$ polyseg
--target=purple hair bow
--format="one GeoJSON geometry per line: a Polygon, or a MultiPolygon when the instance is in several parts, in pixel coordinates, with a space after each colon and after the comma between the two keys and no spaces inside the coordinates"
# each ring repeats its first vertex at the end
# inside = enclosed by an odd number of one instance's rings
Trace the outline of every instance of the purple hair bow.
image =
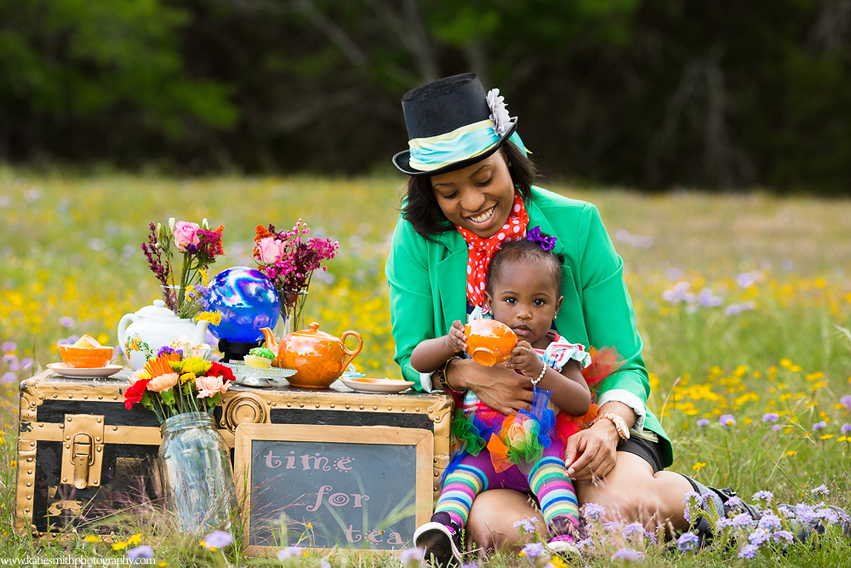
{"type": "Polygon", "coordinates": [[[544,251],[552,251],[556,245],[557,237],[553,236],[542,236],[541,231],[539,226],[536,226],[529,230],[528,229],[526,239],[533,242],[539,243],[544,251]]]}

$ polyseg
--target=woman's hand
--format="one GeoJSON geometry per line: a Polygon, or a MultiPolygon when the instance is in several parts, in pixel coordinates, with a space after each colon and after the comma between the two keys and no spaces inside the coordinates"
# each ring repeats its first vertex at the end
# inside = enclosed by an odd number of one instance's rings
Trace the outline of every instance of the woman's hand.
{"type": "Polygon", "coordinates": [[[579,481],[588,481],[604,479],[614,468],[616,463],[617,448],[619,441],[617,431],[613,423],[608,420],[599,420],[590,428],[581,431],[573,435],[568,439],[565,457],[565,463],[570,478],[579,481]]]}
{"type": "Polygon", "coordinates": [[[501,365],[489,367],[483,366],[470,359],[453,359],[447,371],[447,380],[452,387],[458,390],[472,390],[481,401],[496,411],[507,415],[522,410],[530,410],[533,396],[529,379],[501,365]]]}

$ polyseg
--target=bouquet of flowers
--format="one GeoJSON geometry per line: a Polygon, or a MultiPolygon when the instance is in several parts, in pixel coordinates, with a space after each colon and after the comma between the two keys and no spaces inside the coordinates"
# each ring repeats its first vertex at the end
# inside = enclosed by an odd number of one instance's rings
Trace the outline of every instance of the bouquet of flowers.
{"type": "Polygon", "coordinates": [[[207,308],[206,269],[215,262],[216,257],[224,255],[222,244],[223,225],[212,231],[205,218],[200,225],[171,218],[167,225],[150,223],[150,232],[148,241],[140,246],[145,255],[150,268],[162,286],[166,305],[181,318],[195,317],[207,308]],[[176,255],[174,249],[183,257],[179,274],[173,264],[176,255]]]}
{"type": "Polygon", "coordinates": [[[300,218],[292,230],[277,232],[272,224],[267,227],[257,225],[253,256],[259,270],[271,280],[279,293],[282,305],[293,320],[292,331],[300,325],[303,306],[313,273],[325,261],[335,257],[339,249],[339,243],[328,239],[302,237],[310,233],[308,226],[300,218]]]}
{"type": "Polygon", "coordinates": [[[214,409],[220,404],[221,394],[227,391],[234,376],[230,368],[198,357],[183,357],[183,351],[164,346],[155,357],[148,360],[144,368],[134,373],[130,379],[131,385],[126,391],[124,397],[125,406],[129,411],[137,402],[155,413],[160,423],[173,416],[190,412],[206,412],[212,414],[214,409]]]}

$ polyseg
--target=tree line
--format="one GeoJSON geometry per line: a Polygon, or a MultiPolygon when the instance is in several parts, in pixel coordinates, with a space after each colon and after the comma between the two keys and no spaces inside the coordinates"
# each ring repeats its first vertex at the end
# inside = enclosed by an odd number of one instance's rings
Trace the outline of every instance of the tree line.
{"type": "Polygon", "coordinates": [[[407,145],[399,98],[410,88],[445,75],[476,71],[486,88],[499,87],[539,167],[550,177],[655,190],[692,187],[724,191],[744,187],[845,195],[851,178],[851,0],[689,1],[595,0],[193,0],[0,0],[0,160],[13,164],[106,163],[133,170],[152,164],[184,174],[223,171],[362,173],[388,168],[390,156],[407,145]]]}

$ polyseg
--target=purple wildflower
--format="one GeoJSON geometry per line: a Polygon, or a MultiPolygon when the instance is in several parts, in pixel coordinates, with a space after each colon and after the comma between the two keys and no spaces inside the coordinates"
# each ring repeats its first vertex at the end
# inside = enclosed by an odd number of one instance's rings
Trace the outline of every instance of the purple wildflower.
{"type": "Polygon", "coordinates": [[[744,527],[748,527],[752,525],[754,521],[751,515],[747,513],[741,513],[733,517],[732,522],[732,526],[739,528],[744,527]]]}
{"type": "Polygon", "coordinates": [[[662,295],[663,299],[673,304],[681,302],[694,295],[687,292],[691,285],[689,282],[683,281],[678,282],[669,290],[664,291],[662,295]]]}
{"type": "MultiPolygon", "coordinates": [[[[298,556],[302,555],[303,551],[302,547],[297,547],[293,546],[282,549],[277,552],[277,556],[279,560],[284,560],[291,557],[298,556]]],[[[413,550],[420,550],[418,549],[410,549],[413,550]]]]}
{"type": "Polygon", "coordinates": [[[616,560],[639,561],[643,559],[644,555],[642,552],[631,549],[626,548],[622,548],[614,553],[611,559],[612,563],[616,560]]]}
{"type": "Polygon", "coordinates": [[[204,540],[207,548],[223,549],[234,542],[232,534],[224,531],[216,530],[209,534],[204,540]]]}
{"type": "Polygon", "coordinates": [[[27,357],[20,360],[20,369],[22,370],[26,370],[32,367],[33,363],[33,362],[32,358],[27,357]]]}
{"type": "Polygon", "coordinates": [[[851,431],[851,423],[846,423],[842,425],[841,429],[841,433],[846,434],[851,431]]]}
{"type": "Polygon", "coordinates": [[[796,505],[795,512],[799,520],[804,523],[809,523],[815,521],[817,517],[816,513],[813,507],[803,503],[801,503],[796,505]]]}
{"type": "Polygon", "coordinates": [[[721,305],[723,301],[722,297],[714,295],[711,289],[707,288],[703,288],[697,297],[697,301],[701,306],[706,307],[716,307],[721,305]]]}
{"type": "Polygon", "coordinates": [[[151,546],[147,545],[143,545],[138,547],[131,549],[127,551],[127,555],[128,559],[135,560],[142,558],[153,558],[153,550],[151,546]]]}
{"type": "Polygon", "coordinates": [[[698,427],[702,428],[708,425],[710,422],[709,420],[704,418],[697,421],[696,424],[698,427]]]}
{"type": "Polygon", "coordinates": [[[680,550],[686,551],[695,550],[699,542],[699,537],[695,533],[691,532],[684,532],[677,540],[677,545],[680,550]]]}
{"type": "Polygon", "coordinates": [[[724,414],[719,417],[719,423],[726,428],[728,428],[736,425],[736,421],[734,416],[730,414],[724,414]]]}
{"type": "MultiPolygon", "coordinates": [[[[399,556],[400,561],[407,564],[409,563],[422,561],[424,557],[424,550],[421,548],[409,548],[402,551],[399,556]]],[[[281,559],[281,553],[285,551],[278,551],[279,559],[281,559]]]]}
{"type": "Polygon", "coordinates": [[[534,533],[536,529],[535,526],[539,521],[537,517],[532,517],[530,518],[525,518],[521,520],[514,523],[514,528],[522,528],[525,534],[529,534],[534,533]]]}
{"type": "Polygon", "coordinates": [[[811,494],[816,497],[825,497],[829,495],[829,489],[823,484],[811,490],[811,494]]]}
{"type": "Polygon", "coordinates": [[[15,351],[17,347],[15,342],[13,341],[5,341],[0,348],[3,352],[8,352],[15,351]]]}
{"type": "Polygon", "coordinates": [[[770,539],[770,532],[765,529],[758,528],[749,535],[748,539],[751,544],[758,546],[762,545],[770,539]]]}
{"type": "Polygon", "coordinates": [[[5,372],[0,379],[0,383],[9,383],[14,382],[17,380],[17,376],[12,372],[5,372]]]}
{"type": "Polygon", "coordinates": [[[75,322],[72,318],[67,316],[64,316],[59,319],[58,323],[62,326],[66,328],[69,328],[73,326],[75,322]]]}
{"type": "Polygon", "coordinates": [[[745,311],[752,310],[756,308],[756,303],[752,300],[747,302],[730,304],[725,308],[725,315],[730,316],[739,314],[745,311]]]}
{"type": "Polygon", "coordinates": [[[741,510],[743,507],[743,502],[738,496],[734,496],[727,500],[725,504],[727,507],[734,508],[741,510]]]}
{"type": "Polygon", "coordinates": [[[532,542],[534,543],[529,543],[524,546],[520,554],[526,556],[531,559],[534,559],[540,556],[544,553],[544,544],[539,542],[532,542]]]}
{"type": "Polygon", "coordinates": [[[764,491],[759,491],[754,494],[753,500],[758,501],[763,501],[770,502],[773,498],[773,494],[771,491],[763,490],[764,491]]]}
{"type": "Polygon", "coordinates": [[[766,512],[760,519],[758,523],[758,528],[763,529],[779,529],[781,525],[781,519],[776,515],[770,512],[766,512]]]}
{"type": "Polygon", "coordinates": [[[716,521],[715,526],[716,530],[720,532],[727,528],[732,527],[733,523],[731,519],[725,517],[721,517],[716,521]]]}
{"type": "Polygon", "coordinates": [[[851,410],[851,395],[845,395],[840,398],[840,403],[844,405],[850,412],[851,410]]]}
{"type": "Polygon", "coordinates": [[[644,535],[645,532],[643,524],[638,522],[634,522],[626,525],[623,530],[623,535],[627,537],[634,535],[632,534],[644,535]]]}
{"type": "Polygon", "coordinates": [[[461,568],[478,568],[478,565],[476,561],[472,561],[468,563],[463,563],[461,564],[461,568]]]}
{"type": "Polygon", "coordinates": [[[584,505],[583,514],[586,520],[587,521],[599,521],[606,513],[605,508],[597,504],[593,503],[588,503],[584,505]]]}
{"type": "Polygon", "coordinates": [[[182,356],[182,351],[180,350],[176,350],[172,348],[169,346],[163,346],[158,352],[156,356],[158,357],[164,354],[177,354],[181,356],[182,356]]]}
{"type": "Polygon", "coordinates": [[[814,431],[825,428],[827,424],[826,421],[821,421],[814,424],[813,423],[812,430],[814,431]]]}
{"type": "Polygon", "coordinates": [[[818,517],[825,521],[829,524],[835,524],[839,522],[839,518],[835,511],[831,509],[826,507],[821,507],[816,512],[817,517],[818,517]]]}
{"type": "Polygon", "coordinates": [[[581,551],[582,550],[594,550],[594,543],[593,538],[589,537],[576,542],[576,548],[581,551]]]}
{"type": "Polygon", "coordinates": [[[773,533],[772,537],[775,542],[778,542],[785,539],[785,544],[790,544],[794,539],[794,535],[790,532],[785,530],[781,530],[773,533]]]}
{"type": "Polygon", "coordinates": [[[741,550],[738,555],[739,558],[745,558],[752,559],[755,555],[758,550],[758,546],[753,544],[749,544],[744,546],[741,550]]]}
{"type": "Polygon", "coordinates": [[[773,413],[765,413],[762,418],[763,422],[777,422],[779,419],[779,413],[775,413],[771,412],[773,413]]]}
{"type": "Polygon", "coordinates": [[[783,427],[780,425],[775,425],[770,428],[774,431],[780,431],[783,427]]]}

